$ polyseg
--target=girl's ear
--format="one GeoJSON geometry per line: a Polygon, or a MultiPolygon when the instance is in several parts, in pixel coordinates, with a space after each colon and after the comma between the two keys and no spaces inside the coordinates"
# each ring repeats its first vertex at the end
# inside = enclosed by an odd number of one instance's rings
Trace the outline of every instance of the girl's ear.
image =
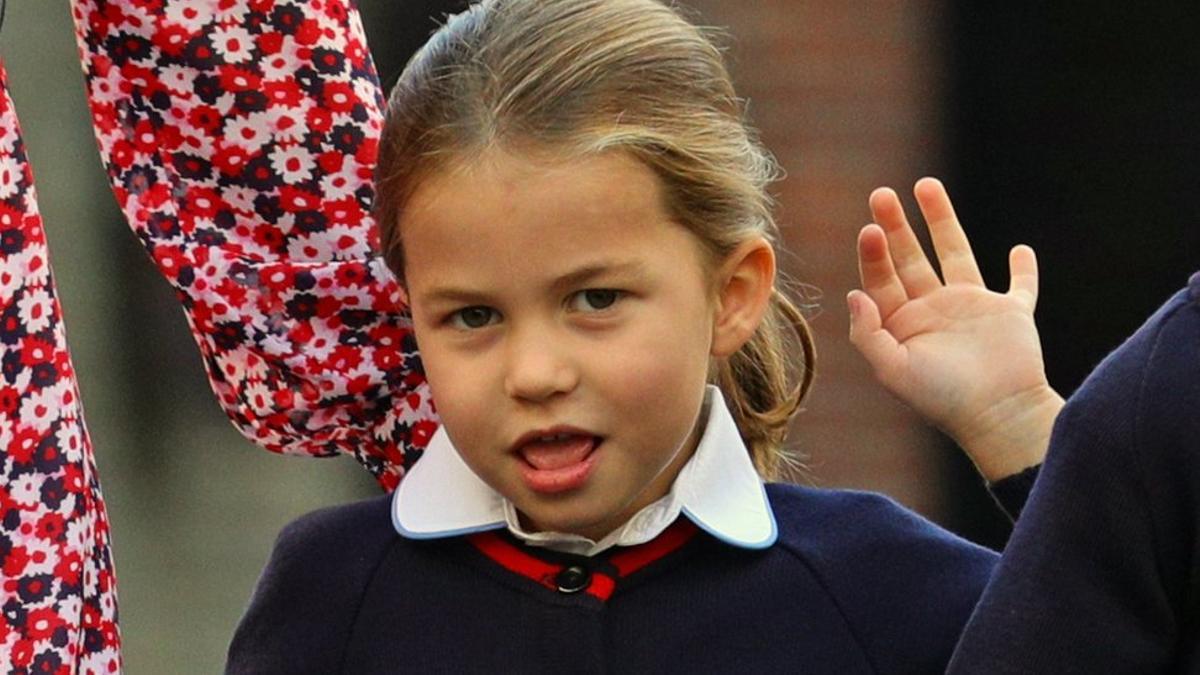
{"type": "Polygon", "coordinates": [[[765,238],[759,237],[742,244],[732,252],[718,270],[717,305],[715,313],[711,354],[716,357],[726,357],[735,353],[753,336],[769,306],[774,287],[776,265],[773,247],[765,238]]]}

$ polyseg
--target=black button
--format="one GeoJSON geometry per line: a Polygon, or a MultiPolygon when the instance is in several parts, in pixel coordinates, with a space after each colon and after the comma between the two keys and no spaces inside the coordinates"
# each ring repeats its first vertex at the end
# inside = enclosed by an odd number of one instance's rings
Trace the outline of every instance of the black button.
{"type": "Polygon", "coordinates": [[[591,580],[591,573],[586,569],[580,566],[573,565],[565,568],[558,573],[555,579],[555,582],[560,592],[568,594],[576,593],[584,590],[590,586],[591,580]]]}

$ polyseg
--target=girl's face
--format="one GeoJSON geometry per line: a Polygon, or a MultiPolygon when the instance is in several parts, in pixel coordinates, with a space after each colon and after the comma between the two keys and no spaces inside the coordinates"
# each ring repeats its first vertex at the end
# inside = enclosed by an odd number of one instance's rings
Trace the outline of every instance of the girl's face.
{"type": "Polygon", "coordinates": [[[422,181],[406,207],[400,225],[406,260],[405,276],[422,360],[445,429],[473,472],[513,503],[531,528],[577,533],[597,540],[615,529],[639,509],[666,494],[678,472],[694,450],[717,313],[706,258],[695,236],[667,218],[654,172],[632,158],[617,152],[569,162],[540,162],[494,150],[466,168],[436,174],[422,181]]]}

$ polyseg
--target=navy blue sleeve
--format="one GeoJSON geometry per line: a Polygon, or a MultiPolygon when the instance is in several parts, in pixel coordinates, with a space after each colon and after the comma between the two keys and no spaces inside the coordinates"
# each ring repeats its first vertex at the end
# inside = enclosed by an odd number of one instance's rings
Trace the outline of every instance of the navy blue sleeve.
{"type": "Polygon", "coordinates": [[[989,492],[997,503],[1010,519],[1015,522],[1019,518],[1034,484],[1040,472],[1041,464],[1024,469],[1019,473],[1008,476],[988,485],[989,492]]]}
{"type": "Polygon", "coordinates": [[[362,502],[318,511],[293,522],[282,531],[231,643],[226,668],[226,674],[324,675],[341,672],[344,651],[350,639],[364,592],[395,536],[389,516],[389,495],[362,502]]]}
{"type": "MultiPolygon", "coordinates": [[[[996,553],[960,538],[882,496],[856,492],[831,492],[823,499],[802,503],[803,515],[780,513],[780,544],[789,547],[806,562],[828,592],[877,673],[942,673],[966,622],[997,560],[996,553]]],[[[787,507],[772,495],[772,505],[787,507]]]]}
{"type": "Polygon", "coordinates": [[[1196,275],[1189,288],[1173,297],[1130,339],[1103,362],[1068,402],[1056,423],[1046,463],[994,576],[963,636],[950,668],[954,673],[1148,673],[1185,668],[1192,672],[1199,663],[1186,661],[1195,648],[1197,528],[1200,509],[1200,277],[1196,275]]]}

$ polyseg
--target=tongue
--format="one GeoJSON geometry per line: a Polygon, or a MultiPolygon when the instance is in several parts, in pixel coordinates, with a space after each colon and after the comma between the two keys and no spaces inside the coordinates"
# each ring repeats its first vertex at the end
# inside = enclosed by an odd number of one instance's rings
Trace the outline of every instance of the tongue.
{"type": "Polygon", "coordinates": [[[585,459],[594,447],[594,437],[581,435],[570,437],[564,440],[550,441],[533,441],[523,446],[520,452],[525,461],[538,470],[557,470],[577,464],[585,459]]]}

